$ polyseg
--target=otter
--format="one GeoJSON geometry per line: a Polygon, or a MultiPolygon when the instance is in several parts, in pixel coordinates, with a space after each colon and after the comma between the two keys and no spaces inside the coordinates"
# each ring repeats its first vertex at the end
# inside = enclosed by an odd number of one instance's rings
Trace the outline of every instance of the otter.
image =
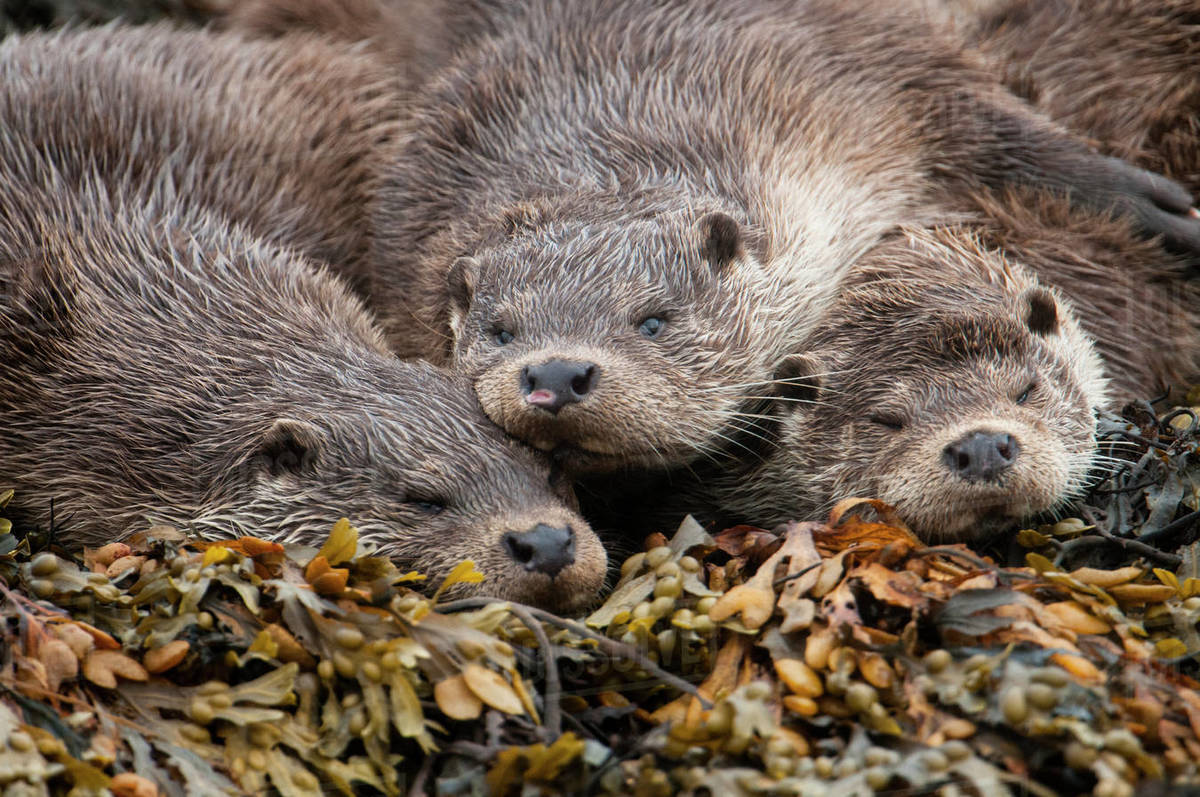
{"type": "MultiPolygon", "coordinates": [[[[148,521],[168,523],[209,535],[252,534],[286,542],[319,543],[339,517],[347,515],[380,553],[431,575],[431,585],[462,559],[473,559],[486,576],[481,593],[573,612],[593,601],[606,576],[606,553],[543,457],[509,439],[482,414],[470,383],[428,364],[398,362],[360,301],[320,263],[236,223],[200,189],[216,177],[186,171],[184,141],[172,139],[175,105],[169,86],[186,95],[190,87],[156,79],[175,70],[164,62],[176,36],[183,61],[197,58],[201,40],[190,34],[114,28],[98,32],[13,38],[0,44],[0,127],[0,425],[0,480],[16,488],[11,517],[23,527],[56,525],[57,540],[70,548],[106,542],[148,521]]],[[[253,194],[261,163],[224,174],[224,190],[253,194]]],[[[233,118],[253,115],[253,101],[221,109],[233,118]]]]}
{"type": "Polygon", "coordinates": [[[968,224],[903,228],[854,264],[798,353],[782,358],[775,373],[780,394],[769,430],[773,443],[758,460],[746,460],[740,466],[681,471],[661,480],[642,507],[652,524],[669,524],[688,512],[716,524],[751,523],[769,528],[787,520],[822,517],[837,500],[850,497],[875,497],[895,507],[903,521],[926,541],[971,541],[1031,515],[1059,508],[1081,489],[1096,456],[1094,408],[1111,400],[1101,360],[1067,300],[1054,289],[1041,285],[1031,271],[984,242],[968,224]]]}
{"type": "Polygon", "coordinates": [[[1029,2],[1025,0],[992,0],[976,5],[966,0],[942,0],[947,3],[942,12],[973,46],[986,56],[1007,86],[1059,123],[1093,140],[1100,150],[1173,178],[1192,191],[1200,190],[1200,41],[1195,32],[1200,20],[1200,4],[1195,0],[1118,0],[1029,2]]]}
{"type": "Polygon", "coordinates": [[[746,422],[769,391],[771,364],[806,336],[814,319],[831,303],[842,272],[899,224],[921,224],[973,209],[973,192],[1026,183],[1060,190],[1085,207],[1119,208],[1149,233],[1165,233],[1176,245],[1197,247],[1200,223],[1185,216],[1191,199],[1179,185],[1100,154],[1015,99],[956,39],[931,32],[928,20],[866,3],[701,2],[566,0],[520,4],[492,12],[490,34],[479,36],[413,99],[411,117],[382,173],[373,201],[367,294],[397,352],[449,363],[474,378],[485,412],[508,432],[554,454],[575,474],[680,464],[745,451],[746,422]]]}

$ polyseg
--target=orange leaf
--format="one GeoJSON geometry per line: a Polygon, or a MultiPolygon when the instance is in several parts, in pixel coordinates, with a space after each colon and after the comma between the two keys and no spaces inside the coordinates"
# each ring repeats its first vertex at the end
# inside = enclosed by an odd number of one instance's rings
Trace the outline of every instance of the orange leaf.
{"type": "Polygon", "coordinates": [[[186,656],[190,648],[190,644],[186,640],[176,639],[146,653],[143,658],[143,664],[149,673],[156,674],[164,672],[178,665],[186,656]]]}
{"type": "Polygon", "coordinates": [[[110,650],[94,650],[85,660],[83,668],[84,677],[98,685],[107,688],[115,688],[117,684],[117,676],[134,681],[147,681],[148,674],[141,664],[121,652],[110,650]]]}
{"type": "Polygon", "coordinates": [[[313,588],[318,594],[327,595],[337,595],[343,592],[348,581],[349,573],[348,569],[332,569],[323,573],[312,581],[313,588]]]}

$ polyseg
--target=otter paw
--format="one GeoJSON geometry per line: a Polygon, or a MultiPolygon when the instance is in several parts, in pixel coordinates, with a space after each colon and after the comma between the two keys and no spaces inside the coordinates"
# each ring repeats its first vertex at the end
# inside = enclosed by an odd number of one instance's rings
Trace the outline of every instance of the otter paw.
{"type": "Polygon", "coordinates": [[[1193,198],[1183,186],[1162,175],[1142,169],[1118,158],[1104,157],[1106,189],[1115,197],[1115,205],[1135,218],[1142,230],[1149,235],[1161,235],[1165,244],[1173,250],[1200,252],[1200,216],[1193,206],[1193,198]]]}

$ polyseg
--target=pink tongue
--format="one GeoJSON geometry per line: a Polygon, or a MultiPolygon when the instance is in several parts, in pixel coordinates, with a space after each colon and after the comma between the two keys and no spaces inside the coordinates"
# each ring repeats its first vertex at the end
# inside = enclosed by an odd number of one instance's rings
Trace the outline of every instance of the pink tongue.
{"type": "Polygon", "coordinates": [[[527,397],[527,402],[537,406],[545,406],[553,403],[556,397],[554,392],[540,388],[529,393],[527,397]]]}

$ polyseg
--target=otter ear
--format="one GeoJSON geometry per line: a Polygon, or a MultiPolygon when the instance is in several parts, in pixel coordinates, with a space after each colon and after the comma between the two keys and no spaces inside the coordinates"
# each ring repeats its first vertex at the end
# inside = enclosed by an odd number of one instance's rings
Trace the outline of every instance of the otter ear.
{"type": "Polygon", "coordinates": [[[446,276],[449,293],[454,309],[463,314],[469,309],[473,296],[480,267],[479,261],[473,257],[467,256],[461,256],[455,260],[448,271],[446,276]]]}
{"type": "Polygon", "coordinates": [[[1024,297],[1027,307],[1025,322],[1032,333],[1041,336],[1053,334],[1058,330],[1059,322],[1058,306],[1052,293],[1046,289],[1041,287],[1028,290],[1024,297]]]}
{"type": "Polygon", "coordinates": [[[792,354],[782,359],[775,369],[774,376],[775,393],[782,399],[779,403],[787,410],[795,409],[797,402],[815,402],[818,398],[821,386],[820,373],[821,369],[817,360],[810,355],[792,354]]]}
{"type": "Polygon", "coordinates": [[[743,237],[740,225],[729,215],[722,212],[712,212],[702,217],[698,223],[701,239],[700,254],[710,265],[713,271],[719,274],[743,252],[743,237]]]}
{"type": "Polygon", "coordinates": [[[290,418],[281,418],[276,420],[259,441],[254,460],[261,470],[275,477],[308,473],[313,469],[320,450],[320,433],[313,424],[290,418]]]}

